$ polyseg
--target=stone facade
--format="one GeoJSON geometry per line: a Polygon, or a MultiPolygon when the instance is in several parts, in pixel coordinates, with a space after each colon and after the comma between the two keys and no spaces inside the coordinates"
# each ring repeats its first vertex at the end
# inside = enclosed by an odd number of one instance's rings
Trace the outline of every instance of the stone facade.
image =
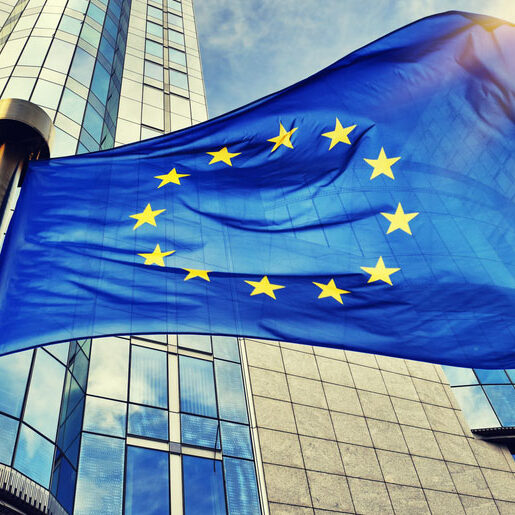
{"type": "Polygon", "coordinates": [[[505,447],[479,440],[470,431],[440,366],[412,361],[339,350],[246,339],[245,346],[263,471],[270,514],[388,513],[403,514],[515,514],[515,461],[505,447]]]}

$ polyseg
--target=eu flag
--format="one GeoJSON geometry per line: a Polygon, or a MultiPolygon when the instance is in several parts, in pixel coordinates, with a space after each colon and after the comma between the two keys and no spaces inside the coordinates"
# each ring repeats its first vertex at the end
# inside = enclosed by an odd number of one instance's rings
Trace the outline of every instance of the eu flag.
{"type": "Polygon", "coordinates": [[[5,353],[47,343],[100,335],[151,333],[205,333],[263,338],[329,346],[469,367],[515,368],[515,231],[514,227],[515,113],[515,26],[504,21],[477,15],[453,12],[427,18],[383,37],[299,83],[216,119],[172,134],[107,151],[31,164],[1,257],[0,268],[0,352],[5,353]]]}

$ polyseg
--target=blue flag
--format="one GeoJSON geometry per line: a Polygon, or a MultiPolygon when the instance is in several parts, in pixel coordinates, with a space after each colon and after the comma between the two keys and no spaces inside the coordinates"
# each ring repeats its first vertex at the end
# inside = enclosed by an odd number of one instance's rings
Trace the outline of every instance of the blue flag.
{"type": "Polygon", "coordinates": [[[427,18],[387,35],[299,83],[218,118],[172,134],[103,152],[31,163],[0,260],[0,353],[5,353],[47,343],[102,335],[150,333],[188,333],[234,335],[322,345],[469,367],[515,369],[515,209],[515,27],[507,22],[473,14],[451,12],[427,18]]]}

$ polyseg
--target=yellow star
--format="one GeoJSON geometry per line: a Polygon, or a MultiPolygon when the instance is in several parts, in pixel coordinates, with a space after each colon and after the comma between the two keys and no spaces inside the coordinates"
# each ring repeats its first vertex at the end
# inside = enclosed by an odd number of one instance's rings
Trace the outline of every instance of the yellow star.
{"type": "Polygon", "coordinates": [[[286,131],[281,122],[280,124],[280,131],[279,135],[273,138],[266,140],[274,143],[271,153],[275,151],[279,146],[283,145],[289,148],[294,149],[293,145],[290,139],[293,134],[298,128],[294,128],[289,131],[286,131]]]}
{"type": "Polygon", "coordinates": [[[144,265],[149,265],[156,264],[162,267],[165,266],[163,258],[174,253],[175,250],[164,252],[161,251],[159,243],[158,243],[152,253],[139,253],[138,255],[145,258],[144,265]]]}
{"type": "Polygon", "coordinates": [[[380,280],[392,285],[390,275],[400,270],[400,268],[386,268],[384,264],[383,258],[380,256],[375,266],[376,267],[359,267],[363,270],[370,275],[368,283],[374,282],[380,280]]]}
{"type": "Polygon", "coordinates": [[[176,169],[174,167],[168,174],[156,176],[154,178],[162,180],[158,187],[158,189],[167,184],[171,183],[175,184],[180,185],[180,178],[190,176],[190,174],[181,174],[177,173],[176,169]]]}
{"type": "Polygon", "coordinates": [[[251,296],[261,294],[263,293],[274,299],[276,299],[274,292],[274,290],[285,288],[285,286],[277,285],[270,283],[267,276],[263,276],[263,277],[259,282],[253,281],[244,281],[255,288],[250,294],[251,296]]]}
{"type": "Polygon", "coordinates": [[[184,268],[182,269],[188,272],[188,273],[184,280],[185,281],[189,280],[193,278],[198,277],[210,282],[210,277],[209,279],[208,273],[212,271],[208,270],[192,269],[184,268]]]}
{"type": "Polygon", "coordinates": [[[329,150],[330,150],[337,144],[341,142],[351,145],[351,141],[349,140],[348,135],[357,125],[348,126],[348,127],[343,128],[338,118],[336,118],[336,123],[334,131],[326,132],[321,135],[331,139],[329,150]]]}
{"type": "Polygon", "coordinates": [[[390,225],[387,231],[387,235],[388,234],[398,229],[400,229],[408,234],[412,235],[410,227],[409,222],[419,214],[418,212],[410,213],[406,213],[404,212],[400,202],[399,202],[395,213],[393,214],[383,212],[379,213],[390,221],[390,225]]]}
{"type": "Polygon", "coordinates": [[[133,228],[133,231],[145,223],[147,223],[153,226],[157,226],[156,225],[155,217],[160,214],[167,210],[163,209],[153,211],[151,207],[150,202],[145,208],[143,212],[132,215],[129,216],[137,220],[137,221],[133,228]]]}
{"type": "Polygon", "coordinates": [[[341,304],[343,304],[341,297],[342,294],[347,294],[351,292],[338,288],[335,284],[334,279],[331,279],[327,284],[312,282],[322,290],[318,297],[318,299],[329,297],[331,297],[338,301],[341,304]]]}
{"type": "Polygon", "coordinates": [[[242,153],[233,153],[229,152],[227,147],[224,147],[218,151],[212,152],[206,152],[213,157],[209,163],[209,165],[213,164],[220,161],[225,163],[230,166],[232,166],[231,159],[236,156],[240,155],[242,153]]]}
{"type": "Polygon", "coordinates": [[[382,146],[379,155],[377,159],[371,159],[363,158],[369,165],[373,167],[373,171],[370,180],[371,180],[380,175],[383,174],[387,176],[392,179],[396,179],[395,178],[391,169],[391,166],[398,161],[400,157],[387,158],[387,157],[382,146]]]}

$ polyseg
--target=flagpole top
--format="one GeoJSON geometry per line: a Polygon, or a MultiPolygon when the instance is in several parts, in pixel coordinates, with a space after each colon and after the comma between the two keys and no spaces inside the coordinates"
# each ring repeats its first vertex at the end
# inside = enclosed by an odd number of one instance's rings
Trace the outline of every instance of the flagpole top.
{"type": "Polygon", "coordinates": [[[54,126],[51,119],[44,110],[35,104],[25,100],[9,98],[0,100],[0,145],[4,143],[11,143],[22,146],[26,153],[26,158],[31,159],[46,159],[50,157],[50,151],[54,136],[54,126]]]}

